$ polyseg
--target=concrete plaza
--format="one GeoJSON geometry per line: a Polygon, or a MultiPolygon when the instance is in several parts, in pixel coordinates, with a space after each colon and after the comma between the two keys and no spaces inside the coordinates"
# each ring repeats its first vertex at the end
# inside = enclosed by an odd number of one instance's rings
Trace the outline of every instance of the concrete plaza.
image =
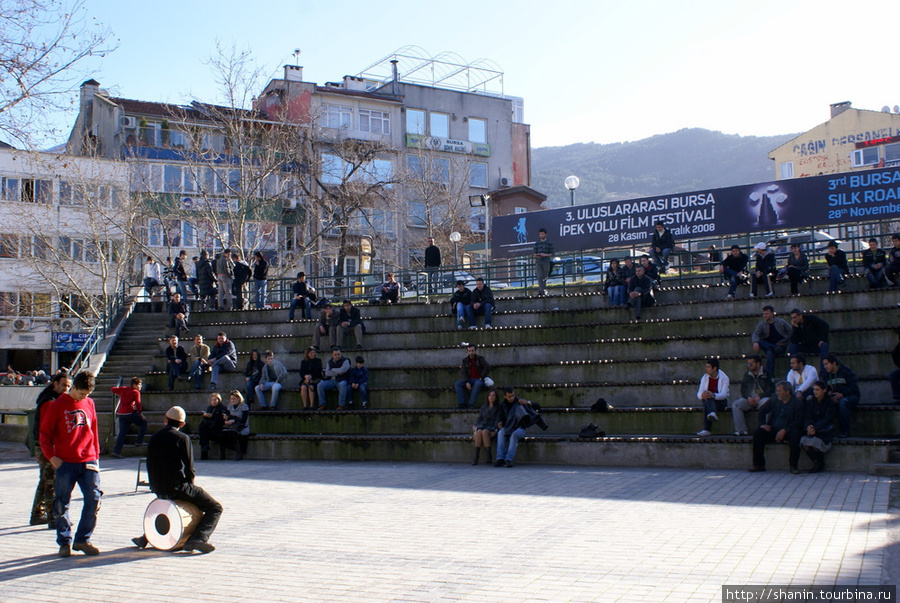
{"type": "MultiPolygon", "coordinates": [[[[639,601],[720,601],[722,584],[896,584],[900,566],[897,544],[898,512],[891,504],[891,478],[843,472],[795,476],[779,469],[756,475],[741,471],[600,468],[520,465],[512,469],[452,464],[235,461],[198,461],[198,483],[224,504],[225,512],[212,541],[219,549],[208,555],[138,550],[129,539],[141,533],[142,513],[153,497],[145,487],[134,493],[137,459],[102,460],[102,507],[93,541],[102,551],[98,557],[58,558],[54,531],[27,525],[38,470],[21,447],[3,443],[0,452],[0,601],[639,601]]],[[[82,503],[76,487],[75,517],[82,503]]]]}

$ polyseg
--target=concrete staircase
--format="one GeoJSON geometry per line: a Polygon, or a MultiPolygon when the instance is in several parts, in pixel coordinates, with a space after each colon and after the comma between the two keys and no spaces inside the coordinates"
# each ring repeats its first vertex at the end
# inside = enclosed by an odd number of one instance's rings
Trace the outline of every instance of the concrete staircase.
{"type": "MultiPolygon", "coordinates": [[[[540,298],[498,297],[493,330],[458,331],[447,302],[362,307],[367,329],[364,350],[346,348],[345,356],[363,355],[370,370],[370,410],[302,411],[297,370],[313,329],[314,321],[287,322],[287,310],[193,313],[191,330],[212,341],[218,331],[225,331],[237,346],[241,371],[252,349],[271,349],[292,373],[276,411],[251,410],[251,437],[247,458],[471,461],[471,428],[476,411],[457,410],[452,384],[458,377],[464,342],[476,343],[493,368],[491,374],[498,386],[513,385],[521,396],[542,404],[550,431],[533,430],[517,456],[523,462],[740,468],[750,464],[750,438],[721,435],[701,439],[693,435],[703,422],[695,392],[707,357],[720,357],[723,370],[737,383],[745,371],[745,356],[751,353],[750,337],[763,305],[772,304],[783,318],[794,307],[814,311],[831,325],[831,349],[860,376],[863,404],[854,415],[854,438],[838,442],[828,456],[829,469],[889,471],[896,459],[900,430],[900,406],[892,406],[887,374],[894,368],[888,353],[898,339],[890,328],[898,324],[898,289],[867,292],[862,278],[850,279],[842,294],[825,294],[826,283],[816,280],[804,286],[803,297],[748,300],[746,287],[739,290],[737,301],[724,301],[726,289],[714,276],[689,285],[661,287],[658,306],[645,311],[643,321],[635,323],[629,310],[611,309],[598,291],[540,298]],[[592,421],[601,425],[608,437],[587,441],[576,438],[580,427],[592,421]],[[616,406],[612,413],[593,414],[589,407],[600,396],[616,406]]],[[[145,378],[144,405],[151,424],[159,424],[166,408],[179,403],[189,412],[189,425],[195,428],[210,393],[181,380],[173,392],[166,391],[165,356],[166,314],[136,311],[129,319],[97,383],[98,411],[112,406],[108,390],[121,376],[126,383],[134,374],[145,378]]],[[[242,373],[221,374],[217,391],[244,390],[242,373]]],[[[768,455],[773,468],[786,465],[786,447],[774,446],[768,455]]],[[[730,412],[715,426],[719,435],[732,433],[730,412]]],[[[787,373],[787,360],[781,358],[775,373],[780,377],[787,373]]],[[[730,398],[738,398],[735,382],[730,398]]]]}

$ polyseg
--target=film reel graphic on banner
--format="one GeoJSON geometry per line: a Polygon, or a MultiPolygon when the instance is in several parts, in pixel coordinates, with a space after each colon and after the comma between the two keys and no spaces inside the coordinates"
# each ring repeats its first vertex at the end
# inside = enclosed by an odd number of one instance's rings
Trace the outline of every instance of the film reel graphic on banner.
{"type": "Polygon", "coordinates": [[[153,547],[159,550],[170,551],[179,550],[193,533],[202,518],[203,514],[198,507],[186,501],[157,499],[149,504],[145,512],[143,522],[144,533],[147,540],[153,547]]]}

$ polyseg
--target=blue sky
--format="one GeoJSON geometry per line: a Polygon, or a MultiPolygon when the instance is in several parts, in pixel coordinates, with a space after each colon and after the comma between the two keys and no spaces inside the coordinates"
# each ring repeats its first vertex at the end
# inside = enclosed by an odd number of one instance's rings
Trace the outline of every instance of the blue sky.
{"type": "Polygon", "coordinates": [[[453,1],[310,2],[306,0],[255,2],[192,0],[130,3],[119,0],[87,0],[88,13],[106,23],[119,40],[119,49],[94,65],[89,74],[117,96],[158,101],[220,100],[206,62],[218,41],[248,49],[270,77],[280,77],[282,64],[295,62],[291,51],[300,47],[305,80],[325,83],[357,72],[401,47],[415,44],[434,54],[450,50],[470,61],[486,57],[504,68],[506,93],[525,98],[525,114],[535,147],[585,142],[607,143],[635,140],[688,127],[701,127],[740,135],[768,135],[803,131],[828,119],[828,104],[848,100],[857,108],[880,110],[882,106],[900,104],[900,81],[896,76],[896,26],[900,19],[900,3],[849,3],[775,0],[614,2],[610,1],[453,1]]]}

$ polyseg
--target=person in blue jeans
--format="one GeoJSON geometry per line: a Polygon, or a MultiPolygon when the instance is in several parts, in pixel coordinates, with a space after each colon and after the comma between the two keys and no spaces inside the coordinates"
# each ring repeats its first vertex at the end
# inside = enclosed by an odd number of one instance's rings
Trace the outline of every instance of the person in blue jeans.
{"type": "Polygon", "coordinates": [[[502,418],[497,436],[497,455],[493,467],[501,467],[512,468],[519,441],[525,436],[527,427],[533,424],[537,424],[543,429],[547,428],[546,424],[536,415],[537,405],[527,400],[517,397],[512,387],[505,387],[504,392],[504,399],[501,405],[500,415],[502,418]]]}
{"type": "MultiPolygon", "coordinates": [[[[468,307],[471,303],[471,297],[472,293],[465,285],[465,281],[459,280],[456,283],[456,290],[450,300],[451,310],[455,313],[457,325],[457,329],[463,329],[467,321],[467,311],[468,307]]],[[[474,325],[474,322],[470,322],[469,325],[474,325]]]]}
{"type": "Polygon", "coordinates": [[[297,275],[297,280],[292,286],[293,297],[290,304],[289,311],[289,321],[294,320],[296,307],[302,306],[304,319],[311,319],[311,312],[312,304],[317,298],[312,287],[306,281],[306,277],[305,272],[300,271],[297,275]]]}
{"type": "Polygon", "coordinates": [[[467,355],[463,360],[461,366],[461,379],[455,382],[454,388],[456,393],[458,407],[462,409],[467,408],[476,408],[478,396],[490,371],[490,366],[482,356],[476,354],[476,345],[467,343],[467,355]],[[468,402],[466,399],[468,392],[468,402]]]}
{"type": "Polygon", "coordinates": [[[726,299],[730,300],[733,299],[738,285],[747,279],[747,273],[749,257],[743,253],[738,245],[732,245],[729,253],[719,266],[719,271],[730,284],[729,290],[726,299]]]}
{"type": "Polygon", "coordinates": [[[660,274],[665,274],[669,266],[669,256],[673,252],[675,244],[673,235],[669,229],[668,230],[660,220],[655,223],[655,231],[652,235],[650,254],[654,264],[659,268],[660,274]]]}
{"type": "Polygon", "coordinates": [[[829,281],[829,292],[837,292],[844,283],[844,275],[849,274],[849,268],[846,253],[838,248],[837,244],[834,240],[828,241],[825,258],[828,265],[829,281]]]}
{"type": "Polygon", "coordinates": [[[327,409],[327,392],[332,389],[337,389],[339,393],[339,398],[338,409],[342,410],[346,407],[348,387],[347,374],[351,367],[349,358],[342,356],[341,348],[335,346],[332,350],[332,358],[327,362],[323,372],[325,378],[318,383],[317,390],[319,401],[318,411],[327,409]]]}
{"type": "Polygon", "coordinates": [[[492,329],[491,318],[495,304],[490,287],[485,285],[484,279],[480,277],[476,279],[476,287],[471,294],[471,304],[467,307],[466,311],[470,325],[469,329],[475,329],[477,326],[475,315],[484,314],[484,329],[492,329]]]}
{"type": "Polygon", "coordinates": [[[348,371],[349,396],[352,404],[354,397],[354,392],[359,392],[363,411],[367,409],[369,400],[367,391],[369,375],[368,370],[364,365],[366,360],[361,356],[357,356],[355,360],[356,365],[348,371]]]}

